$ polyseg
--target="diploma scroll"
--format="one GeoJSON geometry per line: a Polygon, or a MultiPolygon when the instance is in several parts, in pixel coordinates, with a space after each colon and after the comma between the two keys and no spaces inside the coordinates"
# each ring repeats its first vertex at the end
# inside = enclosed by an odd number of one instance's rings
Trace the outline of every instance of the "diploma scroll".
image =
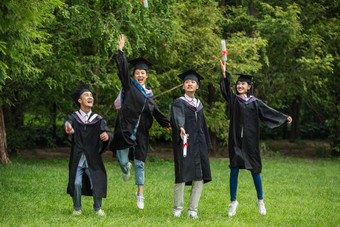
{"type": "Polygon", "coordinates": [[[221,57],[222,57],[224,62],[228,61],[227,60],[227,53],[225,41],[223,38],[221,41],[222,53],[221,57]]]}
{"type": "Polygon", "coordinates": [[[187,155],[187,149],[188,145],[187,140],[187,134],[185,134],[183,138],[183,157],[186,157],[187,155]]]}
{"type": "Polygon", "coordinates": [[[66,131],[67,133],[71,133],[73,131],[72,124],[71,126],[70,122],[66,121],[65,123],[66,131]]]}
{"type": "Polygon", "coordinates": [[[140,0],[144,3],[144,7],[147,8],[148,6],[148,1],[146,0],[140,0]]]}

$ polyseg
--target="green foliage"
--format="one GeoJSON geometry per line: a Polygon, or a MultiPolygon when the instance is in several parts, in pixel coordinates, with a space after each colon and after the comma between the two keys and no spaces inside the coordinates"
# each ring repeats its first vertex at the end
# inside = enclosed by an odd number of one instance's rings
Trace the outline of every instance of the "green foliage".
{"type": "Polygon", "coordinates": [[[97,217],[93,211],[93,198],[86,196],[82,196],[82,215],[78,217],[72,216],[72,199],[66,192],[68,173],[68,165],[67,160],[27,160],[20,158],[12,160],[13,165],[0,165],[0,193],[7,196],[0,196],[0,222],[6,226],[19,226],[23,225],[34,226],[50,225],[57,226],[90,226],[94,225],[109,226],[134,226],[229,226],[233,225],[244,226],[293,226],[298,223],[302,226],[336,226],[340,221],[340,217],[336,214],[340,208],[340,189],[339,160],[326,159],[316,160],[307,160],[278,157],[265,157],[263,164],[265,169],[261,175],[263,182],[263,186],[267,216],[260,216],[256,204],[256,193],[250,171],[240,170],[239,178],[238,197],[239,205],[236,216],[231,218],[227,216],[229,199],[228,172],[229,174],[228,161],[211,161],[212,181],[204,185],[204,189],[198,207],[199,220],[192,220],[187,217],[187,210],[191,187],[185,187],[184,198],[184,208],[181,218],[172,217],[173,197],[174,173],[173,161],[161,161],[154,159],[146,162],[146,184],[144,188],[145,204],[145,210],[138,210],[134,194],[137,188],[134,184],[133,170],[130,181],[124,182],[121,177],[121,171],[118,162],[105,161],[105,165],[108,175],[108,189],[107,198],[103,200],[103,208],[107,217],[97,217]],[[322,197],[324,202],[312,198],[322,197]],[[291,200],[299,202],[292,205],[291,200]]]}
{"type": "MultiPolygon", "coordinates": [[[[339,139],[340,104],[339,77],[336,73],[340,71],[339,42],[339,4],[335,1],[292,1],[215,1],[211,0],[197,1],[151,0],[148,8],[144,8],[142,2],[137,0],[86,0],[82,1],[58,0],[38,1],[5,0],[0,3],[0,105],[8,104],[15,107],[22,116],[39,116],[38,125],[54,125],[77,108],[72,102],[69,95],[80,83],[88,83],[95,94],[95,106],[93,110],[104,116],[112,129],[118,112],[114,109],[113,103],[121,88],[113,58],[116,54],[119,34],[126,34],[127,40],[124,50],[129,60],[143,55],[154,64],[149,71],[148,86],[152,87],[154,94],[158,95],[182,83],[176,76],[192,67],[206,78],[202,82],[200,99],[205,107],[205,113],[210,131],[216,134],[219,141],[226,142],[228,133],[228,120],[225,115],[226,105],[220,94],[218,79],[220,72],[220,40],[225,38],[228,51],[227,70],[232,73],[247,73],[256,75],[256,95],[269,105],[288,114],[292,111],[292,104],[298,96],[302,98],[304,104],[301,111],[301,128],[308,131],[309,125],[327,124],[336,150],[340,150],[339,139]],[[309,109],[318,117],[307,123],[311,114],[305,109],[309,109]]],[[[178,88],[156,98],[156,102],[162,112],[170,116],[169,106],[175,98],[184,94],[182,88],[178,88]]],[[[170,140],[170,133],[162,129],[155,122],[150,133],[152,140],[170,140]]],[[[16,119],[11,119],[7,127],[15,127],[13,122],[20,122],[16,119]]],[[[232,76],[232,84],[237,79],[232,76]]]]}

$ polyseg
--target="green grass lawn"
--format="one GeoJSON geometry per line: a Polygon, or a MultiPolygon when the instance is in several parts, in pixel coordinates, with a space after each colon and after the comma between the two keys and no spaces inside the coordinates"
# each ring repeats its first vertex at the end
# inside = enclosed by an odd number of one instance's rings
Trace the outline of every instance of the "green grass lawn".
{"type": "Polygon", "coordinates": [[[183,225],[188,226],[296,226],[340,226],[340,160],[319,159],[314,161],[308,160],[279,157],[264,157],[262,177],[267,216],[262,216],[257,212],[256,193],[250,172],[242,169],[239,176],[238,198],[239,206],[235,217],[227,217],[229,194],[229,170],[227,161],[211,161],[211,166],[213,181],[204,185],[203,191],[198,210],[199,220],[192,220],[188,219],[186,210],[190,192],[190,187],[185,188],[185,205],[182,217],[178,218],[172,217],[172,209],[174,174],[173,162],[152,159],[146,162],[146,184],[144,189],[145,203],[145,210],[138,210],[135,203],[134,193],[136,189],[134,182],[134,170],[128,183],[122,180],[120,168],[117,162],[105,162],[108,176],[108,197],[103,200],[103,208],[106,213],[106,217],[98,217],[94,214],[92,206],[92,197],[82,197],[83,209],[83,215],[76,217],[72,216],[72,199],[66,192],[68,176],[68,160],[26,160],[19,158],[12,160],[13,165],[0,165],[0,226],[16,226],[20,225],[39,226],[53,225],[64,226],[175,226],[183,225]]]}

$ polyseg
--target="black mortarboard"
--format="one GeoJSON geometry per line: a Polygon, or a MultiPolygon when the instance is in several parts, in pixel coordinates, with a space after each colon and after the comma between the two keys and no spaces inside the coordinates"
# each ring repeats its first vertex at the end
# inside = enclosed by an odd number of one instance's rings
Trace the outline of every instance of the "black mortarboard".
{"type": "Polygon", "coordinates": [[[204,80],[204,78],[199,74],[195,71],[191,69],[187,71],[177,76],[184,81],[185,81],[189,79],[194,80],[198,83],[202,80],[204,80]]]}
{"type": "Polygon", "coordinates": [[[78,100],[82,94],[82,93],[87,92],[91,92],[93,94],[92,92],[86,84],[83,84],[74,91],[73,92],[71,95],[71,97],[80,108],[80,102],[79,104],[78,100]]]}
{"type": "Polygon", "coordinates": [[[134,64],[134,69],[143,69],[147,71],[148,67],[149,67],[153,64],[151,63],[147,60],[142,57],[139,58],[135,59],[129,61],[129,64],[130,62],[133,66],[134,64]]]}
{"type": "Polygon", "coordinates": [[[235,75],[239,75],[239,77],[237,81],[246,82],[250,85],[252,84],[252,79],[254,76],[243,74],[233,74],[235,75]]]}

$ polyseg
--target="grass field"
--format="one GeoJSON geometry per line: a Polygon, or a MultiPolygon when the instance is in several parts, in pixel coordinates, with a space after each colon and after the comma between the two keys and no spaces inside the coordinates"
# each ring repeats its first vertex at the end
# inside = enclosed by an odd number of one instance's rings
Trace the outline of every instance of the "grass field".
{"type": "Polygon", "coordinates": [[[79,218],[72,216],[72,199],[66,192],[68,173],[68,160],[25,160],[21,158],[13,159],[13,165],[0,165],[0,226],[7,226],[93,226],[229,226],[233,225],[240,226],[340,226],[340,160],[319,159],[315,160],[309,160],[279,157],[264,157],[262,178],[267,216],[262,216],[258,213],[256,203],[256,193],[250,173],[245,170],[240,171],[239,179],[238,196],[239,206],[235,217],[227,217],[229,194],[229,170],[227,161],[211,161],[211,165],[213,181],[204,185],[203,191],[198,210],[199,220],[189,220],[186,211],[190,187],[185,188],[185,209],[181,218],[172,218],[172,209],[174,174],[173,162],[150,159],[146,162],[145,210],[138,210],[135,203],[134,193],[136,189],[134,182],[134,170],[131,178],[127,183],[122,180],[120,168],[117,162],[105,162],[108,176],[108,197],[103,200],[103,208],[106,213],[106,217],[98,217],[94,214],[92,206],[92,197],[82,197],[83,213],[79,218]]]}

